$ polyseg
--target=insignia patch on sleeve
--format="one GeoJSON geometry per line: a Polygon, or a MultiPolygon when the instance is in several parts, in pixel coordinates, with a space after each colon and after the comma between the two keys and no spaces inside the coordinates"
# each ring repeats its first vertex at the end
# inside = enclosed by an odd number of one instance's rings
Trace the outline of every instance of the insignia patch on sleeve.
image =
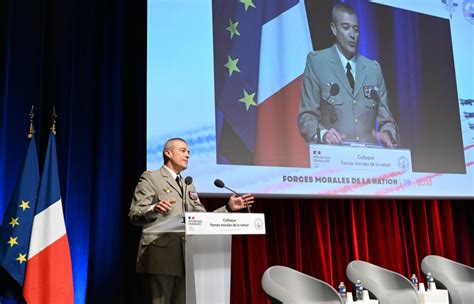
{"type": "Polygon", "coordinates": [[[197,201],[199,198],[197,192],[189,191],[189,196],[192,200],[197,201]]]}
{"type": "Polygon", "coordinates": [[[374,91],[378,93],[379,89],[378,86],[374,85],[370,86],[365,86],[363,87],[364,95],[367,99],[371,99],[371,92],[374,91]]]}

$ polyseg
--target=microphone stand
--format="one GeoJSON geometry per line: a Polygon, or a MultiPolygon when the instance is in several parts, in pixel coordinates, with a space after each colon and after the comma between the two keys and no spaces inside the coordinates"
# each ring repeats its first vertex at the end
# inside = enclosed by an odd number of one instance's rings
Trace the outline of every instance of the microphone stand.
{"type": "MultiPolygon", "coordinates": [[[[329,96],[324,100],[329,103],[329,98],[334,97],[338,95],[340,91],[340,88],[338,84],[333,82],[330,82],[326,84],[330,89],[329,96]]],[[[324,143],[323,140],[323,139],[321,136],[321,130],[318,122],[317,133],[317,138],[316,138],[318,143],[324,143]]],[[[335,116],[335,113],[331,113],[331,115],[334,114],[335,116]]]]}
{"type": "Polygon", "coordinates": [[[181,222],[185,223],[185,213],[187,212],[186,197],[186,189],[184,188],[188,185],[183,185],[183,182],[181,176],[179,176],[179,185],[181,189],[182,199],[182,207],[183,221],[181,222]]]}
{"type": "MultiPolygon", "coordinates": [[[[226,186],[225,186],[224,182],[219,179],[217,179],[214,181],[214,185],[219,188],[224,188],[230,191],[236,195],[237,197],[241,197],[243,195],[241,195],[234,190],[226,186]]],[[[247,212],[251,214],[250,207],[247,203],[247,212]]]]}
{"type": "MultiPolygon", "coordinates": [[[[239,197],[243,196],[241,195],[235,191],[231,189],[224,185],[223,187],[232,192],[238,197],[239,197]]],[[[246,209],[247,207],[247,212],[250,213],[251,213],[250,208],[247,204],[246,209]]]]}

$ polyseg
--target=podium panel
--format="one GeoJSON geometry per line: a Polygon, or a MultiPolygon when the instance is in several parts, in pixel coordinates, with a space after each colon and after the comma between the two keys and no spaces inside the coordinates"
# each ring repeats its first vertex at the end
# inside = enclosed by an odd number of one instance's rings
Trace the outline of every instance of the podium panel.
{"type": "Polygon", "coordinates": [[[225,304],[230,303],[231,255],[232,234],[265,234],[265,228],[264,215],[255,213],[251,214],[247,213],[207,213],[199,212],[197,213],[185,213],[185,220],[186,239],[185,250],[186,276],[186,300],[187,304],[225,304]]]}
{"type": "Polygon", "coordinates": [[[194,235],[187,236],[185,248],[186,252],[186,303],[230,303],[230,285],[231,263],[231,235],[194,235]]]}
{"type": "Polygon", "coordinates": [[[230,302],[231,246],[233,234],[265,234],[265,227],[264,214],[256,213],[219,213],[194,212],[186,213],[183,220],[183,215],[161,219],[160,225],[143,230],[143,234],[178,233],[185,232],[186,236],[184,248],[185,252],[186,286],[186,304],[226,304],[230,302]]]}

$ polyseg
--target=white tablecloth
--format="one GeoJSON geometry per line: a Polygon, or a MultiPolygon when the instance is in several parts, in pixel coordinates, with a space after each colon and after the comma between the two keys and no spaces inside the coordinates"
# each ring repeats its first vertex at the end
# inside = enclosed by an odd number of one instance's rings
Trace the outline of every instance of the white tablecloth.
{"type": "Polygon", "coordinates": [[[420,301],[420,304],[449,304],[449,295],[447,290],[439,289],[437,289],[435,283],[432,283],[431,289],[425,290],[423,283],[419,283],[419,289],[418,293],[420,301]]]}

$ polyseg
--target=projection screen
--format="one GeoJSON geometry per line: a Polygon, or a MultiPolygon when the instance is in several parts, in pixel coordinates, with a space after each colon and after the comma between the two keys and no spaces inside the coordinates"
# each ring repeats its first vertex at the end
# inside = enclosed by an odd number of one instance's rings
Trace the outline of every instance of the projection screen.
{"type": "Polygon", "coordinates": [[[352,98],[344,72],[338,60],[308,68],[307,61],[323,62],[337,41],[330,27],[333,1],[315,0],[236,1],[232,0],[148,0],[147,61],[147,170],[157,170],[163,163],[162,154],[163,144],[168,138],[179,137],[187,141],[191,151],[189,167],[182,175],[192,176],[199,193],[218,194],[225,191],[214,186],[214,179],[219,178],[228,186],[242,193],[247,192],[262,196],[389,197],[473,197],[474,190],[474,1],[413,0],[346,1],[356,12],[359,29],[357,64],[352,98]],[[345,140],[337,144],[328,144],[322,139],[330,129],[339,129],[345,140]],[[393,146],[389,147],[379,134],[388,134],[393,146]],[[306,103],[308,99],[317,98],[317,103],[306,103]]]}

